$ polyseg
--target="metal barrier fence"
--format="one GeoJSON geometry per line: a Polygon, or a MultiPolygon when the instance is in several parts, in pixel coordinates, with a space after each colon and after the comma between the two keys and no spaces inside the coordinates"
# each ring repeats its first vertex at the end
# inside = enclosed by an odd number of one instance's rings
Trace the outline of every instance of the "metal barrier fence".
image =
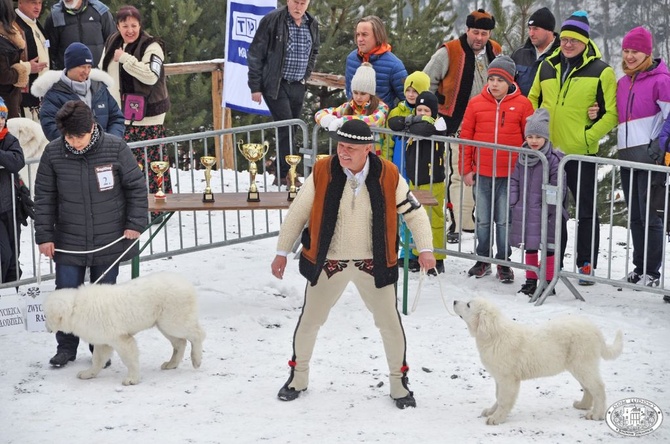
{"type": "MultiPolygon", "coordinates": [[[[140,260],[144,261],[169,257],[175,255],[276,236],[283,217],[281,210],[203,211],[177,212],[158,232],[158,225],[150,225],[142,236],[143,242],[148,235],[151,239],[140,255],[140,260]]],[[[220,147],[224,146],[224,138],[229,137],[236,152],[238,139],[247,142],[260,142],[277,140],[279,128],[290,128],[291,154],[299,153],[306,159],[312,158],[307,125],[301,120],[295,119],[164,138],[128,144],[134,151],[143,149],[145,160],[148,149],[158,146],[163,155],[168,155],[172,164],[170,169],[173,193],[202,193],[204,189],[204,169],[198,171],[199,159],[195,153],[202,152],[206,155],[215,155],[216,139],[220,147]]],[[[0,283],[0,289],[35,283],[39,272],[44,280],[55,277],[53,262],[40,256],[35,244],[34,223],[30,220],[28,226],[22,229],[19,260],[23,274],[19,281],[0,283]]],[[[232,165],[224,164],[223,156],[218,156],[219,160],[212,174],[212,189],[214,193],[247,192],[248,185],[247,161],[235,155],[232,165]],[[230,168],[234,172],[224,172],[224,168],[230,168]]],[[[272,183],[275,176],[267,172],[265,161],[270,158],[269,154],[259,162],[256,180],[260,192],[278,190],[272,183]]],[[[308,173],[311,163],[307,162],[298,165],[298,172],[304,176],[308,173]]],[[[26,183],[34,183],[35,168],[28,168],[26,183]]],[[[39,163],[39,159],[28,159],[26,163],[35,165],[39,163]]],[[[144,164],[142,169],[147,173],[150,165],[144,164]]]]}
{"type": "MultiPolygon", "coordinates": [[[[476,255],[476,235],[459,229],[460,241],[454,244],[445,243],[437,252],[460,258],[533,271],[538,275],[538,288],[530,300],[539,305],[550,295],[558,282],[563,282],[576,298],[584,300],[571,280],[583,280],[660,294],[668,293],[664,272],[667,267],[667,242],[663,243],[661,277],[658,287],[644,287],[621,280],[628,274],[633,255],[632,248],[626,248],[625,269],[620,270],[613,266],[613,233],[625,230],[626,243],[630,245],[630,216],[625,227],[615,225],[615,215],[620,214],[622,202],[616,168],[628,168],[648,175],[648,186],[651,187],[651,172],[664,175],[664,191],[663,226],[668,227],[668,204],[670,177],[669,168],[589,156],[564,156],[555,187],[549,183],[547,160],[541,152],[529,153],[538,158],[543,170],[543,184],[541,214],[541,245],[538,251],[539,263],[536,267],[525,263],[522,249],[513,248],[511,256],[502,259],[494,257],[494,220],[489,221],[490,247],[488,256],[476,255]],[[560,203],[565,180],[563,168],[568,161],[578,162],[578,170],[586,164],[594,164],[598,185],[593,197],[601,218],[601,226],[592,225],[591,232],[609,240],[597,253],[606,265],[595,270],[592,276],[579,274],[578,265],[568,259],[576,257],[577,219],[568,220],[567,229],[573,243],[565,253],[566,262],[561,270],[557,260],[553,279],[548,284],[544,278],[547,274],[546,260],[548,251],[555,250],[565,236],[560,224],[556,224],[555,244],[547,244],[549,205],[560,203]]],[[[279,128],[291,127],[291,147],[300,147],[293,151],[303,155],[303,161],[299,166],[304,177],[309,174],[317,154],[335,154],[335,146],[318,125],[314,127],[310,139],[306,123],[300,120],[290,120],[132,143],[130,148],[146,150],[157,145],[172,159],[173,193],[196,193],[204,191],[204,177],[197,167],[196,148],[201,148],[206,155],[213,153],[218,139],[218,146],[223,146],[225,137],[231,137],[234,148],[239,140],[251,141],[276,140],[279,128]]],[[[178,212],[159,233],[153,225],[146,232],[153,238],[139,258],[143,261],[276,236],[282,221],[282,212],[278,210],[258,210],[254,211],[238,211],[178,212]]],[[[22,235],[20,260],[24,274],[19,281],[0,284],[0,289],[34,283],[38,265],[45,279],[53,277],[53,264],[45,258],[38,264],[32,220],[22,235]]],[[[222,160],[217,166],[219,171],[224,167],[243,172],[229,175],[221,173],[212,183],[213,192],[245,192],[246,165],[239,165],[236,156],[233,165],[224,165],[222,160]]],[[[443,143],[455,151],[460,144],[472,145],[473,141],[443,136],[421,137],[374,127],[373,131],[380,139],[395,135],[405,141],[409,138],[431,140],[431,148],[436,143],[443,143]]],[[[271,178],[264,163],[259,166],[258,184],[260,192],[272,189],[271,178]]],[[[515,154],[529,151],[516,147],[476,142],[477,147],[515,154]]],[[[453,218],[463,227],[463,221],[474,216],[454,208],[453,218]]],[[[460,187],[460,201],[479,185],[475,182],[475,187],[460,187]]],[[[445,235],[452,221],[445,207],[445,235]]],[[[29,170],[27,183],[33,183],[34,170],[29,170]]],[[[522,231],[526,229],[526,218],[520,222],[522,231]]],[[[36,164],[39,159],[29,159],[27,163],[36,164]]],[[[649,246],[645,237],[645,256],[649,246]]],[[[448,175],[453,166],[447,164],[448,175]]],[[[511,172],[512,164],[504,166],[511,172]]],[[[521,199],[528,198],[525,191],[521,199]]]]}

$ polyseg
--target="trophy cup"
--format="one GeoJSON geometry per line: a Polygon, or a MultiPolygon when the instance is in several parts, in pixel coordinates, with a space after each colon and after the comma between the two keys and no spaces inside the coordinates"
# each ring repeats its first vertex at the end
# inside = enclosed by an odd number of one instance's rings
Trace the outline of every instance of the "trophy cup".
{"type": "Polygon", "coordinates": [[[293,201],[297,194],[297,189],[295,185],[295,181],[297,176],[297,173],[296,169],[302,158],[298,155],[286,155],[285,158],[290,167],[287,177],[290,181],[290,186],[288,192],[288,201],[293,201]]]}
{"type": "Polygon", "coordinates": [[[330,155],[330,154],[317,154],[316,157],[316,161],[323,160],[321,159],[326,159],[331,156],[330,155]]]}
{"type": "Polygon", "coordinates": [[[202,201],[205,203],[210,203],[215,201],[214,196],[211,189],[211,171],[212,167],[216,164],[216,158],[213,156],[202,156],[200,159],[201,164],[205,167],[205,174],[206,186],[203,195],[202,201]]]}
{"type": "Polygon", "coordinates": [[[158,186],[158,190],[154,196],[156,201],[165,201],[166,197],[165,193],[163,191],[163,186],[164,180],[163,175],[169,168],[169,162],[165,161],[152,161],[150,164],[151,170],[157,175],[156,182],[158,186]]]}
{"type": "Polygon", "coordinates": [[[269,144],[266,140],[263,144],[254,144],[250,143],[244,144],[243,140],[239,139],[237,145],[238,145],[238,149],[249,162],[250,184],[248,193],[247,202],[259,202],[260,200],[258,189],[255,182],[255,177],[258,170],[257,169],[256,162],[261,159],[266,155],[269,148],[269,144]]]}

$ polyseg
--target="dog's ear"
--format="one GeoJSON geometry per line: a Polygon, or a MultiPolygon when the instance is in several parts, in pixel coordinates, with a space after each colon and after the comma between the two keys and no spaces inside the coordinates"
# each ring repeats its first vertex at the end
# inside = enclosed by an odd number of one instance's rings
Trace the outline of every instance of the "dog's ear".
{"type": "Polygon", "coordinates": [[[496,313],[494,308],[487,302],[483,300],[476,300],[470,303],[473,310],[473,318],[476,319],[476,329],[475,327],[476,335],[483,338],[487,338],[494,334],[496,313]]]}

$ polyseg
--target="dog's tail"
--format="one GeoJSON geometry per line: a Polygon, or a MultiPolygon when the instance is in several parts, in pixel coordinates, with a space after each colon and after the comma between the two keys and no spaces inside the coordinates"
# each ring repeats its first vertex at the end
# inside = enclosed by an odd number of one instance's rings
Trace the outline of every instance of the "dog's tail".
{"type": "Polygon", "coordinates": [[[623,347],[623,335],[620,329],[616,334],[614,342],[610,345],[605,344],[601,352],[602,358],[606,360],[612,360],[617,358],[622,353],[623,347]]]}

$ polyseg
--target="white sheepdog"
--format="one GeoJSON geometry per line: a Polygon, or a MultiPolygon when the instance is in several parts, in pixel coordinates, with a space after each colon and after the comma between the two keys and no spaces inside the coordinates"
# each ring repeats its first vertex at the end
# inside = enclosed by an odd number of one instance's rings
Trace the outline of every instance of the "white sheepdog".
{"type": "Polygon", "coordinates": [[[194,368],[199,368],[202,358],[202,343],[206,335],[198,321],[197,295],[194,287],[189,281],[177,274],[164,272],[153,274],[116,285],[101,284],[85,285],[75,289],[59,289],[47,295],[44,307],[47,328],[51,331],[61,331],[74,334],[94,346],[92,365],[89,369],[79,372],[77,376],[82,379],[95,378],[115,349],[129,371],[122,385],[134,385],[140,382],[139,361],[139,352],[134,336],[138,332],[155,326],[172,343],[173,351],[170,360],[162,364],[161,369],[176,369],[183,358],[187,341],[191,342],[191,360],[194,368]]]}
{"type": "Polygon", "coordinates": [[[577,317],[565,317],[551,321],[542,326],[536,327],[525,326],[504,317],[492,303],[481,297],[468,302],[454,301],[454,310],[466,323],[470,333],[475,339],[482,363],[496,382],[496,402],[482,413],[489,425],[503,423],[514,406],[522,380],[555,375],[566,370],[572,374],[582,386],[583,396],[581,400],[574,402],[573,407],[587,411],[585,419],[604,420],[606,412],[605,387],[599,372],[600,359],[613,360],[621,354],[623,347],[623,334],[618,330],[613,345],[607,345],[601,331],[589,320],[577,317]]]}

